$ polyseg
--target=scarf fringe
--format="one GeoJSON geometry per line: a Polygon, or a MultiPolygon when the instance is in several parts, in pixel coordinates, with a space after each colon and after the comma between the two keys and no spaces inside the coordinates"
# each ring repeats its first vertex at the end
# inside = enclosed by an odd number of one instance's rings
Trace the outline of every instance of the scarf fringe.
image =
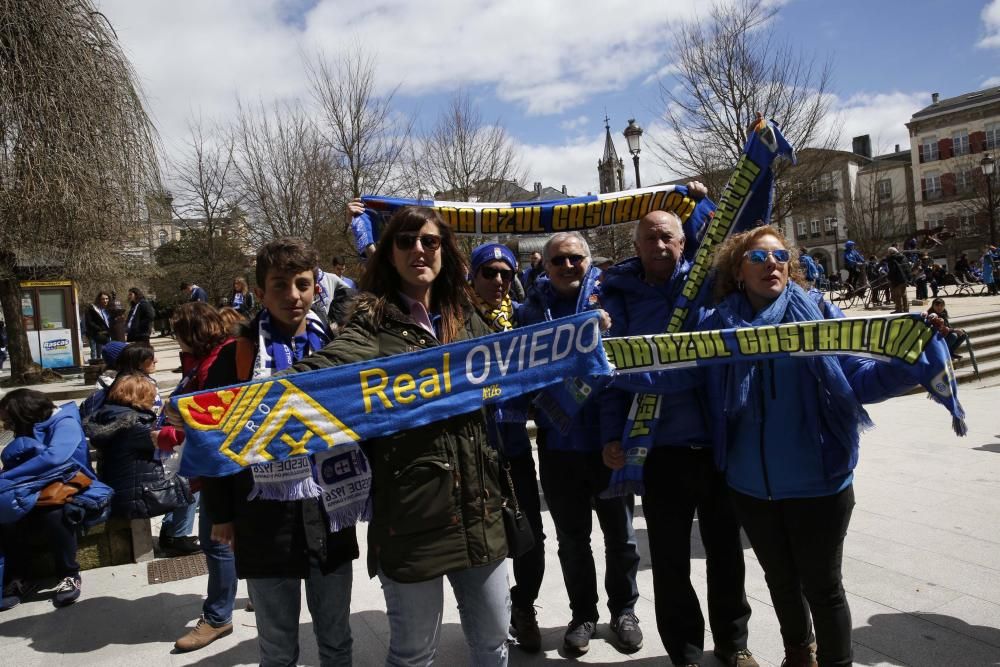
{"type": "Polygon", "coordinates": [[[295,481],[273,482],[256,482],[247,498],[248,501],[258,499],[262,500],[291,501],[319,498],[323,491],[311,476],[295,481]]]}
{"type": "Polygon", "coordinates": [[[337,532],[354,526],[360,522],[370,522],[372,515],[372,503],[370,492],[363,502],[356,502],[332,512],[328,512],[329,527],[331,532],[337,532]]]}

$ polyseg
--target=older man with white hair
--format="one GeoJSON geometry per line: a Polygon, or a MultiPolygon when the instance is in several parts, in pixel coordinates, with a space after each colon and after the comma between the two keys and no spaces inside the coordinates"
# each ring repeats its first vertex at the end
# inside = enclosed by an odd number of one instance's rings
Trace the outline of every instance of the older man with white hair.
{"type": "MultiPolygon", "coordinates": [[[[657,628],[672,663],[679,666],[697,665],[702,657],[705,625],[698,598],[690,579],[691,530],[696,510],[707,563],[709,618],[717,657],[733,667],[757,667],[757,663],[747,649],[748,621],[751,612],[744,590],[744,562],[740,538],[740,528],[728,496],[725,479],[714,467],[711,433],[696,388],[690,386],[661,396],[660,417],[644,468],[643,513],[647,526],[652,567],[657,628]]],[[[599,301],[611,317],[611,336],[662,334],[691,267],[684,259],[685,236],[680,218],[672,212],[654,211],[641,218],[633,236],[636,256],[607,269],[599,301]]],[[[625,466],[621,440],[633,394],[609,388],[602,396],[601,406],[605,464],[615,469],[625,466]]]]}
{"type": "MultiPolygon", "coordinates": [[[[599,415],[595,391],[590,394],[587,404],[572,418],[568,428],[560,428],[543,414],[536,416],[540,481],[556,530],[560,563],[569,598],[572,617],[564,637],[564,649],[573,655],[586,652],[599,620],[597,578],[591,545],[592,517],[595,509],[604,536],[606,564],[605,584],[614,642],[626,654],[642,647],[642,634],[634,610],[638,595],[636,577],[640,558],[632,525],[634,498],[601,499],[598,495],[606,489],[610,480],[610,470],[602,464],[599,415]]],[[[538,278],[517,315],[519,325],[528,325],[598,308],[597,290],[600,271],[591,265],[591,253],[586,239],[578,232],[561,232],[552,236],[544,246],[543,263],[547,275],[538,278]]]]}

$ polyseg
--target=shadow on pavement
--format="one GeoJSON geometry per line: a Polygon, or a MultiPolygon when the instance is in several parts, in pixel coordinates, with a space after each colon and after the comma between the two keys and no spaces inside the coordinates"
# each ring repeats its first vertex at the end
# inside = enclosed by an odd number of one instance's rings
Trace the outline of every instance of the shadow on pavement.
{"type": "Polygon", "coordinates": [[[46,653],[87,653],[111,645],[138,645],[157,642],[173,642],[185,632],[185,626],[199,613],[202,603],[202,595],[161,593],[132,600],[102,596],[88,597],[85,589],[82,597],[77,603],[61,609],[53,608],[45,613],[6,620],[0,624],[0,636],[27,638],[33,650],[46,653]]]}
{"type": "MultiPolygon", "coordinates": [[[[854,629],[852,637],[854,642],[882,653],[880,664],[923,666],[976,667],[1000,664],[1000,629],[987,626],[971,625],[961,619],[952,616],[930,613],[873,614],[868,620],[866,626],[854,629]]],[[[866,664],[856,657],[855,664],[866,664]]]]}
{"type": "Polygon", "coordinates": [[[973,447],[972,449],[981,451],[985,451],[997,453],[1000,453],[1000,443],[988,443],[977,447],[973,447]]]}

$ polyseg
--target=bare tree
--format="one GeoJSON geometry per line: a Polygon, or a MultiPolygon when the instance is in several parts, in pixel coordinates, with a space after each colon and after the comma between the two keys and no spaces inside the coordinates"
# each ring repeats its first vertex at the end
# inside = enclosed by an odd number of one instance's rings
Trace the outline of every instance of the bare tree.
{"type": "Polygon", "coordinates": [[[321,133],[335,158],[346,172],[347,191],[343,199],[359,197],[363,194],[395,194],[401,189],[402,168],[414,121],[395,114],[391,105],[398,86],[384,95],[377,94],[376,60],[357,48],[331,61],[319,56],[306,64],[313,95],[322,110],[321,133]]]}
{"type": "MultiPolygon", "coordinates": [[[[740,0],[735,5],[714,5],[707,20],[683,24],[673,35],[674,74],[660,85],[662,116],[670,134],[651,141],[663,165],[683,175],[700,177],[713,193],[721,192],[746,142],[748,125],[759,111],[778,122],[787,140],[797,148],[834,148],[840,136],[830,116],[831,63],[820,64],[777,40],[770,22],[778,10],[760,0],[740,0]]],[[[775,204],[776,220],[791,212],[794,204],[793,191],[789,190],[775,204]]],[[[778,179],[787,163],[775,165],[778,179]]],[[[816,164],[816,176],[827,169],[824,165],[816,164]]]]}
{"type": "Polygon", "coordinates": [[[345,189],[342,170],[338,168],[327,145],[322,139],[315,125],[300,106],[276,104],[270,111],[262,104],[253,108],[241,107],[236,135],[237,169],[241,180],[242,200],[249,213],[251,229],[256,243],[282,236],[297,236],[313,242],[325,224],[344,223],[342,196],[336,195],[345,189]]]}
{"type": "Polygon", "coordinates": [[[205,287],[214,302],[229,291],[232,278],[232,265],[239,265],[244,247],[249,242],[245,217],[240,208],[241,195],[235,153],[235,135],[215,127],[206,129],[200,117],[189,121],[189,136],[184,154],[171,165],[173,189],[172,209],[189,235],[194,234],[198,239],[197,243],[187,244],[191,251],[185,258],[198,272],[198,283],[205,287]],[[235,248],[240,255],[231,257],[235,248]]]}
{"type": "Polygon", "coordinates": [[[441,114],[433,128],[415,143],[412,164],[413,181],[418,191],[457,201],[503,201],[511,199],[520,191],[524,176],[514,144],[499,119],[490,124],[484,123],[480,112],[464,91],[459,91],[452,99],[447,109],[441,114]]]}
{"type": "Polygon", "coordinates": [[[877,158],[859,171],[854,197],[845,197],[844,201],[847,220],[847,234],[866,255],[873,254],[880,256],[888,246],[902,243],[915,232],[914,215],[906,190],[911,182],[909,169],[894,169],[877,158]],[[902,172],[894,177],[896,171],[902,172]]]}
{"type": "Polygon", "coordinates": [[[154,131],[145,110],[136,77],[107,19],[97,11],[91,0],[0,0],[0,176],[0,301],[9,332],[12,375],[15,381],[32,381],[32,365],[21,308],[17,270],[45,266],[67,277],[93,279],[100,275],[111,276],[129,260],[107,249],[109,238],[123,242],[134,235],[143,206],[143,193],[159,184],[154,131]]]}

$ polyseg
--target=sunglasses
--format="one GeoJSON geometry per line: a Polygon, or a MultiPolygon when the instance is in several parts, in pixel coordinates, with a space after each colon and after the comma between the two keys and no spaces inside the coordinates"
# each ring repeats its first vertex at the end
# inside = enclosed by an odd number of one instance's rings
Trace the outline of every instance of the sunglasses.
{"type": "Polygon", "coordinates": [[[582,255],[574,254],[572,255],[559,255],[549,258],[549,262],[553,265],[558,266],[570,265],[575,267],[580,265],[586,257],[582,255]]]}
{"type": "Polygon", "coordinates": [[[431,251],[436,251],[441,245],[441,236],[432,234],[397,234],[394,238],[394,244],[396,248],[402,251],[408,251],[413,248],[418,240],[424,250],[431,251]]]}
{"type": "Polygon", "coordinates": [[[513,280],[514,271],[510,269],[501,269],[485,266],[480,268],[480,272],[483,277],[488,280],[492,280],[496,278],[497,275],[500,275],[503,282],[509,282],[513,280]]]}
{"type": "Polygon", "coordinates": [[[788,250],[784,249],[776,249],[771,251],[760,249],[755,249],[744,252],[744,257],[752,264],[762,264],[766,262],[769,255],[773,258],[776,263],[781,264],[787,263],[790,259],[790,254],[788,250]]]}

